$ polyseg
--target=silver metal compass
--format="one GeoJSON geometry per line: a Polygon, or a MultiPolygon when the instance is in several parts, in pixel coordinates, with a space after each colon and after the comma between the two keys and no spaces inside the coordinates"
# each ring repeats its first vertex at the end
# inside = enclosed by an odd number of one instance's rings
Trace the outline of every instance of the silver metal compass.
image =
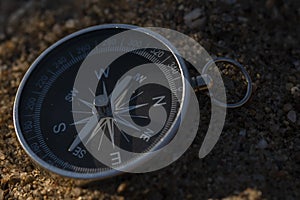
{"type": "Polygon", "coordinates": [[[245,76],[248,86],[246,95],[239,103],[227,104],[216,99],[212,100],[218,105],[231,108],[241,106],[249,99],[251,92],[251,82],[250,77],[242,65],[232,60],[223,58],[208,62],[201,75],[190,77],[188,65],[168,40],[163,37],[148,30],[129,25],[112,24],[92,27],[74,33],[60,40],[43,52],[30,67],[23,79],[17,93],[14,106],[14,124],[19,141],[26,152],[38,165],[52,172],[66,177],[86,179],[100,179],[119,174],[122,168],[134,168],[149,158],[141,156],[134,156],[127,158],[118,149],[138,154],[150,152],[164,147],[175,136],[182,117],[181,113],[185,110],[189,102],[187,98],[190,92],[186,85],[187,81],[196,90],[202,90],[213,86],[213,79],[205,73],[213,62],[227,62],[239,68],[245,76]],[[112,39],[115,35],[131,30],[129,37],[118,39],[112,39]],[[81,71],[83,64],[85,68],[84,75],[81,71]],[[94,149],[97,155],[93,154],[90,149],[94,149]]]}

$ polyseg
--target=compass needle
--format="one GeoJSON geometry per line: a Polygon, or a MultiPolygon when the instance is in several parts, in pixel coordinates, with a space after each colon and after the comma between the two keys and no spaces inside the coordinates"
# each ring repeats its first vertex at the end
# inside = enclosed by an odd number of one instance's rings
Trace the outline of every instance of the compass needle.
{"type": "Polygon", "coordinates": [[[84,114],[92,114],[92,112],[84,111],[76,111],[72,110],[71,113],[84,114]]]}
{"type": "Polygon", "coordinates": [[[90,136],[86,142],[87,145],[91,140],[92,139],[93,139],[98,132],[101,131],[102,134],[103,132],[103,128],[106,124],[106,120],[105,119],[101,119],[99,123],[98,123],[90,136]]]}
{"type": "Polygon", "coordinates": [[[114,123],[117,128],[121,133],[122,135],[128,143],[130,142],[128,138],[124,132],[119,126],[114,119],[114,123]]]}
{"type": "Polygon", "coordinates": [[[91,88],[89,88],[89,90],[93,97],[95,97],[95,93],[93,92],[91,88]]]}
{"type": "Polygon", "coordinates": [[[102,82],[103,84],[103,95],[107,97],[107,92],[106,87],[104,82],[102,82]]]}
{"type": "Polygon", "coordinates": [[[101,129],[101,135],[98,147],[98,152],[100,150],[103,139],[105,132],[107,124],[105,122],[103,125],[103,129],[101,129]]]}
{"type": "Polygon", "coordinates": [[[126,88],[127,88],[132,80],[132,77],[131,76],[127,76],[118,83],[117,84],[113,91],[111,95],[111,102],[114,103],[120,95],[125,89],[126,88]]]}
{"type": "Polygon", "coordinates": [[[74,125],[85,124],[89,121],[91,117],[87,117],[87,118],[82,119],[78,121],[72,123],[69,125],[74,125]]]}
{"type": "Polygon", "coordinates": [[[85,139],[86,137],[97,124],[98,121],[97,116],[93,115],[83,128],[81,130],[78,134],[77,136],[68,149],[68,151],[73,151],[77,145],[81,143],[81,141],[85,139]]]}
{"type": "Polygon", "coordinates": [[[120,116],[119,115],[116,119],[116,122],[119,123],[120,123],[126,126],[136,130],[139,131],[140,131],[140,129],[133,125],[129,122],[120,116]]]}
{"type": "Polygon", "coordinates": [[[122,114],[121,115],[121,116],[134,118],[147,119],[149,119],[149,117],[145,116],[132,115],[122,114]]]}
{"type": "Polygon", "coordinates": [[[86,101],[82,99],[77,99],[85,105],[92,109],[94,108],[94,105],[93,104],[86,101]]]}
{"type": "Polygon", "coordinates": [[[125,97],[127,93],[128,90],[127,89],[120,95],[119,96],[115,101],[115,105],[114,103],[115,107],[115,109],[118,110],[120,106],[121,108],[122,106],[120,104],[125,97]]]}
{"type": "Polygon", "coordinates": [[[107,122],[108,131],[110,136],[111,142],[113,146],[113,148],[115,148],[114,137],[114,126],[111,119],[108,119],[107,122]]]}
{"type": "Polygon", "coordinates": [[[122,130],[121,133],[128,143],[130,142],[128,138],[122,130]]]}
{"type": "Polygon", "coordinates": [[[109,101],[109,97],[107,96],[107,92],[106,87],[104,81],[103,84],[103,92],[102,94],[95,97],[94,101],[94,105],[100,107],[104,107],[108,105],[109,101]]]}
{"type": "Polygon", "coordinates": [[[148,103],[146,103],[138,105],[130,106],[127,108],[120,108],[119,110],[115,111],[119,114],[123,113],[136,109],[149,105],[148,103]]]}
{"type": "Polygon", "coordinates": [[[126,102],[119,106],[119,107],[123,107],[124,105],[129,104],[129,102],[135,99],[139,96],[145,92],[143,91],[133,97],[130,98],[128,102],[126,102]]]}

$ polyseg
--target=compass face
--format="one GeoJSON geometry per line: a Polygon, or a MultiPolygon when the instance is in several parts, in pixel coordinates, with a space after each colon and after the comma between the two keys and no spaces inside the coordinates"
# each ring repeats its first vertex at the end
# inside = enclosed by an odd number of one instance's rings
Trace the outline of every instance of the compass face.
{"type": "Polygon", "coordinates": [[[14,110],[14,121],[18,137],[23,147],[32,159],[44,168],[61,175],[76,178],[102,178],[120,173],[114,167],[138,164],[142,154],[161,148],[170,141],[176,132],[176,127],[180,117],[180,111],[183,107],[185,86],[184,81],[186,74],[185,67],[169,45],[162,39],[128,25],[107,25],[89,28],[73,34],[61,40],[48,49],[35,61],[26,74],[21,84],[17,94],[14,110]],[[133,31],[132,37],[120,39],[109,39],[128,30],[133,31]],[[116,55],[120,55],[113,59],[108,65],[104,64],[100,60],[116,55]],[[85,70],[85,75],[81,75],[80,70],[83,65],[88,66],[85,70]],[[134,153],[132,157],[124,156],[122,151],[134,153]],[[97,62],[89,63],[89,59],[97,58],[97,62]],[[150,42],[153,47],[146,46],[150,42]]]}

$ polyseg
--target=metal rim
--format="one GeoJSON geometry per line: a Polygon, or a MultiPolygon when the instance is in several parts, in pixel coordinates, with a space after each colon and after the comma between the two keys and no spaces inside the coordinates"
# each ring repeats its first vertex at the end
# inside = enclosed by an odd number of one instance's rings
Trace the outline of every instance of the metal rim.
{"type": "Polygon", "coordinates": [[[239,69],[245,77],[247,84],[247,90],[245,96],[239,101],[235,103],[225,103],[213,97],[214,96],[211,97],[213,102],[214,103],[219,106],[229,108],[235,108],[240,107],[243,105],[250,99],[252,91],[252,81],[250,76],[245,67],[238,62],[234,60],[227,58],[218,57],[208,62],[204,67],[202,71],[202,74],[206,74],[207,71],[212,64],[221,63],[221,62],[226,63],[228,63],[239,69]]]}

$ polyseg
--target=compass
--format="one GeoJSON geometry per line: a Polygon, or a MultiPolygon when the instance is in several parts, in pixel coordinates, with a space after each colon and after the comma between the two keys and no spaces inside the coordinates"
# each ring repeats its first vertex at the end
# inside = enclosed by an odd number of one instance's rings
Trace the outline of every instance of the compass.
{"type": "Polygon", "coordinates": [[[19,87],[14,104],[14,123],[18,139],[28,155],[40,166],[51,172],[67,177],[85,179],[100,179],[120,174],[123,168],[134,168],[147,160],[146,153],[162,148],[172,140],[176,134],[181,118],[181,114],[188,104],[188,97],[191,90],[187,85],[188,80],[195,87],[202,88],[212,81],[208,76],[190,78],[186,62],[178,54],[173,46],[163,37],[149,30],[129,25],[114,24],[103,25],[87,28],[72,34],[60,40],[43,52],[31,66],[25,75],[19,87]]]}

